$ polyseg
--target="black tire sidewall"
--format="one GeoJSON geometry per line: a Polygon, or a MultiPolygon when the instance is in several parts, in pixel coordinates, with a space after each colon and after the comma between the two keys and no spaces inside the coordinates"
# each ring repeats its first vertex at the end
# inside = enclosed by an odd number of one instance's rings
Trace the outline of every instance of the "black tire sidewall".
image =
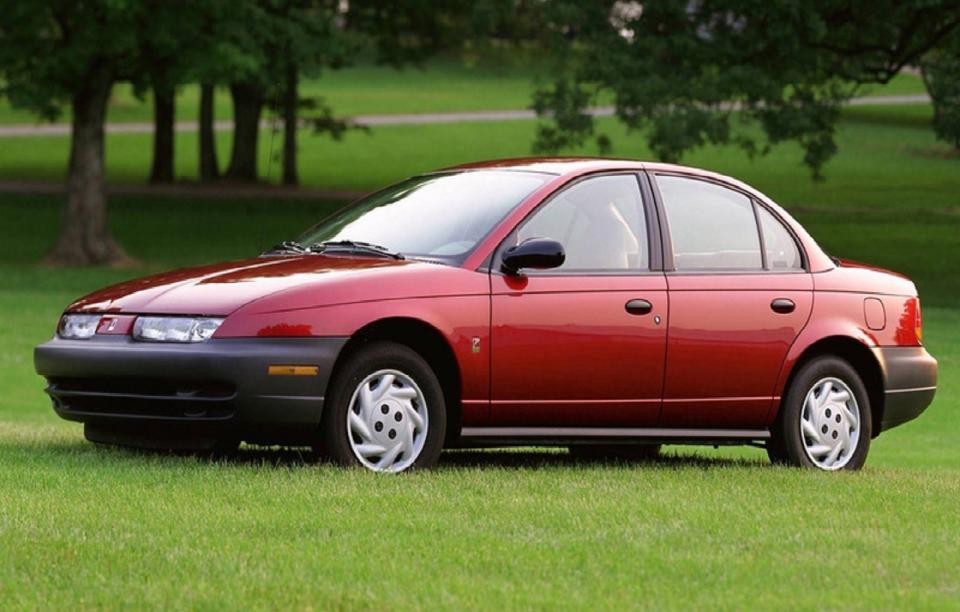
{"type": "Polygon", "coordinates": [[[846,361],[837,357],[825,356],[813,359],[801,368],[792,382],[785,396],[774,434],[782,437],[777,446],[785,451],[785,459],[792,465],[821,469],[808,457],[804,447],[800,419],[806,395],[816,382],[829,377],[840,379],[853,391],[860,413],[860,433],[857,447],[852,458],[841,470],[858,470],[864,465],[869,449],[872,433],[872,416],[869,396],[861,379],[854,367],[846,361]]]}
{"type": "Polygon", "coordinates": [[[381,341],[368,343],[353,350],[334,374],[323,410],[319,435],[319,451],[322,457],[342,466],[363,466],[353,452],[348,438],[347,427],[349,404],[358,385],[369,375],[379,370],[391,369],[400,371],[411,377],[420,389],[426,399],[428,419],[427,436],[422,449],[414,463],[403,471],[431,466],[436,462],[442,449],[446,426],[446,409],[443,390],[438,378],[430,366],[417,352],[401,344],[381,341]]]}

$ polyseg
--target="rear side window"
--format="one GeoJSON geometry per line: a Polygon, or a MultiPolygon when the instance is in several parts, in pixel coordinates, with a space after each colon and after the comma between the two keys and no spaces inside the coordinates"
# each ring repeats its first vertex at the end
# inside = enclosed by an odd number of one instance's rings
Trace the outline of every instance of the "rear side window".
{"type": "Polygon", "coordinates": [[[757,208],[761,226],[766,257],[767,267],[772,270],[797,270],[802,269],[802,261],[799,250],[795,241],[790,233],[774,215],[763,207],[759,206],[757,208]]]}
{"type": "Polygon", "coordinates": [[[741,193],[705,181],[674,176],[657,176],[657,184],[662,197],[672,242],[675,269],[680,270],[763,270],[763,264],[758,227],[752,201],[741,193]]]}

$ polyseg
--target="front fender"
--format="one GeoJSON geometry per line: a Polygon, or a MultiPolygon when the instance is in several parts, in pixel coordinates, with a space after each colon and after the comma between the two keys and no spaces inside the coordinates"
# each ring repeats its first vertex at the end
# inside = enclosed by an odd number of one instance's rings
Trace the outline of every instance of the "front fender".
{"type": "Polygon", "coordinates": [[[463,387],[462,391],[464,399],[486,399],[489,391],[489,337],[490,301],[488,295],[462,295],[373,301],[270,312],[242,313],[227,318],[217,332],[217,338],[238,337],[351,337],[360,329],[382,320],[397,318],[413,319],[435,328],[444,336],[454,353],[461,371],[463,387]]]}

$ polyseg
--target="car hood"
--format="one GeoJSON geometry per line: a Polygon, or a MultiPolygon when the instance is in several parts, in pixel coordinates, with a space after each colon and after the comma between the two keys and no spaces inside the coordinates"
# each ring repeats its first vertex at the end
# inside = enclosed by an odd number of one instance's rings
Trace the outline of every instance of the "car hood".
{"type": "Polygon", "coordinates": [[[177,270],[125,282],[97,291],[76,301],[69,307],[68,311],[143,314],[185,314],[215,316],[226,316],[241,307],[264,297],[307,285],[326,285],[338,279],[361,277],[414,267],[439,267],[435,265],[407,260],[398,260],[369,257],[353,257],[310,255],[287,257],[264,257],[177,270]]]}

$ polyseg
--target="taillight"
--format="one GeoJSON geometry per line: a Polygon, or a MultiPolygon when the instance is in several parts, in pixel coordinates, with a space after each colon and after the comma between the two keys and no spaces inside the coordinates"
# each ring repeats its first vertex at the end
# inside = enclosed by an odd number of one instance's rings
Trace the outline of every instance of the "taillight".
{"type": "Polygon", "coordinates": [[[914,326],[917,341],[922,344],[923,337],[922,326],[922,317],[920,303],[918,298],[914,298],[914,313],[915,311],[914,326]]]}

